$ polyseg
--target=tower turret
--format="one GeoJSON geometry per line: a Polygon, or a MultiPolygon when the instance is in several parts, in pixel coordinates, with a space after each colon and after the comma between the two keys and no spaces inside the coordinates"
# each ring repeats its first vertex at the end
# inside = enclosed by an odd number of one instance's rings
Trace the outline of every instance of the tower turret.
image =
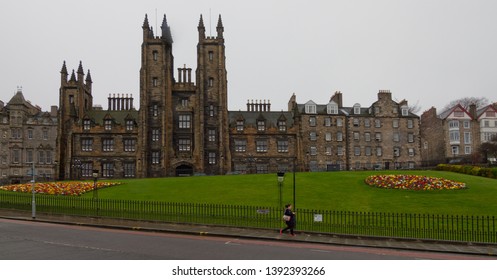
{"type": "Polygon", "coordinates": [[[165,14],[161,26],[160,37],[154,37],[152,28],[149,26],[147,14],[143,24],[143,42],[141,48],[140,91],[140,121],[146,125],[140,125],[138,134],[142,135],[138,141],[139,159],[137,162],[137,174],[146,177],[159,177],[168,175],[170,171],[170,159],[173,154],[173,145],[172,138],[168,136],[169,123],[173,122],[173,107],[172,96],[174,80],[173,68],[174,66],[174,58],[172,54],[172,45],[173,41],[170,28],[165,14]]]}
{"type": "Polygon", "coordinates": [[[79,83],[82,84],[83,84],[84,80],[84,73],[82,65],[82,61],[80,61],[77,72],[77,78],[79,83]]]}
{"type": "Polygon", "coordinates": [[[223,35],[224,29],[222,22],[221,15],[219,15],[219,17],[217,26],[216,30],[217,28],[217,34],[219,39],[223,39],[223,35]]]}
{"type": "Polygon", "coordinates": [[[162,39],[172,45],[173,41],[170,28],[167,23],[166,15],[164,13],[163,21],[161,26],[162,34],[162,39]]]}
{"type": "Polygon", "coordinates": [[[148,17],[146,13],[145,17],[144,22],[142,26],[143,32],[143,38],[144,42],[149,36],[150,30],[149,22],[148,21],[148,17]]]}
{"type": "Polygon", "coordinates": [[[203,22],[203,18],[201,14],[200,17],[200,18],[198,26],[199,38],[199,42],[203,41],[205,38],[205,27],[203,22]]]}
{"type": "Polygon", "coordinates": [[[231,157],[229,149],[229,131],[227,101],[227,77],[225,53],[225,46],[223,36],[224,28],[222,22],[221,16],[219,16],[217,27],[217,37],[205,37],[205,29],[202,16],[201,16],[198,28],[199,34],[199,41],[197,47],[197,60],[196,79],[199,113],[196,117],[198,122],[204,124],[200,128],[194,145],[201,155],[200,161],[203,165],[203,172],[207,174],[224,174],[231,170],[231,157]],[[215,136],[216,141],[209,141],[208,135],[215,136]]]}
{"type": "Polygon", "coordinates": [[[67,83],[68,75],[66,64],[65,60],[63,63],[63,65],[61,71],[60,70],[61,76],[61,85],[63,85],[67,83]]]}

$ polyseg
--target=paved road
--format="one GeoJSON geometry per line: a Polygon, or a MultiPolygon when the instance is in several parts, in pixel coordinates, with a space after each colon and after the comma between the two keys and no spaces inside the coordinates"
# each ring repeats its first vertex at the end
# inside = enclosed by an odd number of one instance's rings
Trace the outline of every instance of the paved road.
{"type": "Polygon", "coordinates": [[[152,259],[167,260],[188,260],[192,259],[205,260],[255,260],[268,259],[281,260],[286,259],[325,260],[359,260],[433,259],[485,259],[485,256],[477,256],[385,249],[339,246],[320,244],[244,239],[226,237],[198,236],[157,232],[147,232],[101,228],[0,219],[0,259],[21,260],[58,260],[62,259],[79,260],[97,260],[102,259],[125,260],[148,260],[152,259]]]}

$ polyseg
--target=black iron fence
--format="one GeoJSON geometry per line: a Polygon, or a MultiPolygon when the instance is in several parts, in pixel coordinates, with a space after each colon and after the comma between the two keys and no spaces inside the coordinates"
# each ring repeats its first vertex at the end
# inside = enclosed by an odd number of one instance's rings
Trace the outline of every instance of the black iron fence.
{"type": "MultiPolygon", "coordinates": [[[[495,217],[446,215],[414,214],[362,212],[298,209],[297,214],[297,229],[303,231],[339,234],[422,239],[487,243],[497,243],[496,221],[495,217]]],[[[283,210],[271,207],[185,203],[100,199],[65,196],[36,195],[36,209],[37,213],[58,214],[126,219],[158,221],[180,223],[190,223],[245,227],[267,228],[278,229],[283,225],[282,218],[283,210]]],[[[0,192],[0,208],[8,209],[31,210],[32,196],[28,194],[4,192],[0,192]]]]}

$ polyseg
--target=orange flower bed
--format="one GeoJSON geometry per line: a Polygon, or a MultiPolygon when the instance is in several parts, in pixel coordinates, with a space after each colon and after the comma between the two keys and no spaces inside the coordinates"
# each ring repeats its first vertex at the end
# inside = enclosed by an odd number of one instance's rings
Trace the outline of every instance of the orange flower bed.
{"type": "Polygon", "coordinates": [[[467,188],[465,184],[461,182],[452,181],[447,179],[441,178],[423,176],[415,175],[373,175],[375,176],[370,176],[365,179],[365,183],[371,186],[388,189],[420,190],[454,190],[467,188]]]}
{"type": "MultiPolygon", "coordinates": [[[[56,195],[79,196],[84,193],[94,190],[94,183],[89,181],[88,182],[82,181],[66,181],[62,182],[35,183],[35,193],[42,194],[56,195]]],[[[28,193],[32,193],[32,183],[28,183],[24,184],[19,184],[3,186],[0,186],[0,190],[28,193]]],[[[119,182],[97,182],[97,189],[113,186],[122,184],[119,182]]]]}

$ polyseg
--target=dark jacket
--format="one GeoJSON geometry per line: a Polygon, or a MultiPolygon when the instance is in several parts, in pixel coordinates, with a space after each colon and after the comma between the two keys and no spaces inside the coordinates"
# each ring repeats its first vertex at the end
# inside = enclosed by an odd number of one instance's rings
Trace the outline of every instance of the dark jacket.
{"type": "Polygon", "coordinates": [[[288,226],[295,225],[295,214],[289,209],[285,209],[285,211],[284,215],[290,216],[291,217],[289,221],[285,221],[285,222],[288,226]]]}

